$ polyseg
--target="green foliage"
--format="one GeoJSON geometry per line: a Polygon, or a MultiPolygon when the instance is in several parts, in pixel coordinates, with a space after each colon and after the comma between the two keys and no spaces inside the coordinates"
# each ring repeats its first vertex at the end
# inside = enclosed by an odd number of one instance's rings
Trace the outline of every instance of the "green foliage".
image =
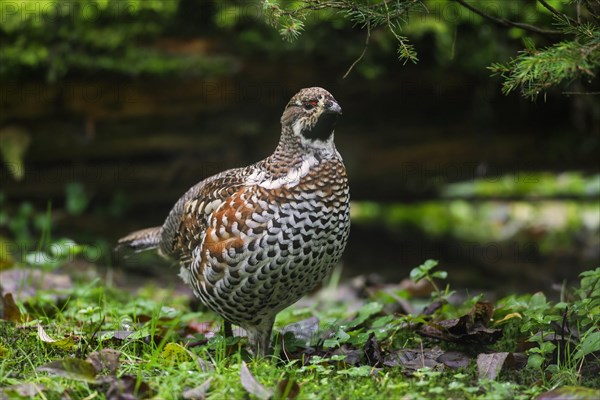
{"type": "Polygon", "coordinates": [[[575,294],[577,300],[571,304],[571,313],[576,319],[582,332],[580,343],[574,355],[574,361],[581,361],[590,354],[600,352],[600,314],[600,267],[594,270],[586,271],[580,274],[581,280],[581,285],[575,294]]]}
{"type": "MultiPolygon", "coordinates": [[[[353,202],[353,221],[362,224],[375,224],[386,227],[390,231],[421,232],[432,240],[456,240],[464,254],[475,257],[482,255],[490,260],[499,257],[500,251],[534,260],[537,255],[552,255],[578,245],[577,239],[581,234],[590,237],[590,246],[594,246],[600,233],[600,175],[585,176],[577,171],[558,175],[547,173],[522,172],[517,174],[475,179],[443,186],[440,190],[441,196],[447,200],[405,204],[395,203],[353,202]],[[532,241],[528,233],[543,226],[543,234],[532,241]],[[555,200],[564,196],[573,200],[555,200]]],[[[437,177],[434,173],[432,180],[437,182],[437,177]]]]}
{"type": "Polygon", "coordinates": [[[564,294],[572,300],[555,303],[548,301],[543,293],[520,296],[510,296],[499,301],[496,316],[506,332],[513,332],[513,345],[523,339],[536,344],[528,350],[528,367],[534,370],[542,371],[542,376],[550,376],[549,385],[580,384],[581,377],[580,373],[583,363],[598,359],[600,348],[600,268],[580,273],[580,286],[571,293],[564,294]]]}
{"type": "MultiPolygon", "coordinates": [[[[495,25],[507,29],[509,38],[524,40],[526,49],[507,63],[494,63],[490,68],[494,74],[503,77],[503,93],[508,94],[519,89],[523,96],[534,99],[541,93],[564,82],[580,78],[590,81],[595,78],[600,65],[600,31],[598,6],[587,0],[576,0],[567,5],[562,2],[550,1],[499,3],[491,6],[484,0],[422,0],[370,1],[320,0],[284,1],[262,0],[264,15],[268,23],[275,27],[286,40],[296,40],[304,28],[304,22],[311,15],[332,11],[354,25],[367,30],[367,47],[372,30],[383,27],[392,35],[397,44],[397,56],[402,61],[418,62],[417,54],[405,32],[419,36],[431,32],[436,39],[442,60],[454,59],[456,34],[458,27],[462,25],[476,25],[483,36],[489,31],[484,25],[495,25]],[[553,44],[540,49],[534,47],[537,36],[552,40],[553,44]]],[[[478,56],[487,46],[478,46],[468,53],[468,58],[478,60],[478,56]]],[[[493,36],[492,41],[499,42],[498,36],[493,36]]],[[[358,61],[364,57],[364,50],[358,61]]]]}
{"type": "Polygon", "coordinates": [[[129,75],[164,75],[176,73],[201,74],[216,74],[229,69],[231,65],[227,59],[193,54],[177,55],[168,53],[152,46],[153,41],[165,34],[176,16],[180,1],[138,0],[121,1],[117,0],[81,0],[70,2],[43,0],[25,0],[17,2],[8,2],[4,7],[0,27],[2,62],[0,66],[0,77],[17,78],[30,72],[36,73],[44,72],[48,81],[57,81],[69,72],[96,71],[129,75]]]}
{"type": "Polygon", "coordinates": [[[283,38],[290,41],[298,38],[304,28],[304,22],[309,16],[314,17],[314,13],[318,13],[324,10],[332,10],[341,15],[352,24],[366,30],[369,37],[372,29],[383,27],[392,34],[397,43],[397,54],[399,59],[405,63],[409,61],[414,63],[418,61],[417,53],[407,37],[402,34],[402,24],[407,22],[410,12],[422,8],[424,4],[420,1],[410,0],[398,0],[393,2],[385,1],[375,2],[362,0],[358,1],[321,0],[287,1],[283,2],[271,0],[262,0],[265,19],[272,26],[278,29],[283,38]]]}
{"type": "Polygon", "coordinates": [[[568,84],[576,79],[589,82],[595,79],[600,63],[599,7],[593,1],[579,0],[569,2],[546,0],[491,3],[485,0],[260,0],[253,1],[227,0],[202,9],[203,14],[186,14],[191,2],[148,0],[81,0],[70,2],[43,0],[26,0],[6,3],[0,23],[1,77],[9,79],[45,75],[47,81],[56,81],[69,74],[105,73],[129,76],[218,75],[235,70],[234,60],[224,56],[172,49],[170,45],[160,45],[159,38],[188,38],[191,31],[220,29],[220,33],[233,33],[228,39],[236,45],[235,53],[272,56],[288,52],[296,54],[330,54],[330,48],[340,48],[335,57],[345,59],[347,54],[356,54],[359,58],[350,66],[371,80],[380,77],[386,69],[383,57],[395,56],[405,63],[418,61],[417,51],[411,41],[429,35],[435,39],[438,63],[452,62],[471,71],[483,71],[482,66],[499,59],[489,68],[504,80],[503,91],[507,94],[518,90],[526,97],[534,98],[555,86],[568,84]],[[366,41],[349,40],[346,34],[352,26],[366,33],[366,41]],[[272,35],[255,22],[259,18],[273,27],[272,35]],[[513,57],[525,42],[525,50],[513,57]],[[472,40],[474,28],[479,40],[472,40]],[[489,29],[493,24],[502,30],[489,29]],[[189,23],[198,18],[197,26],[189,23]]]}
{"type": "Polygon", "coordinates": [[[283,38],[289,41],[293,41],[299,37],[301,32],[304,28],[304,24],[303,19],[306,19],[306,14],[299,11],[293,12],[284,12],[276,2],[265,0],[263,3],[263,9],[267,22],[274,27],[278,28],[279,32],[283,38]]]}
{"type": "Polygon", "coordinates": [[[482,255],[493,261],[503,251],[533,260],[536,254],[554,255],[562,250],[577,245],[577,237],[582,234],[591,235],[593,241],[600,232],[600,220],[599,203],[595,201],[586,202],[568,201],[561,202],[549,201],[530,202],[526,201],[508,201],[500,203],[494,200],[477,202],[456,199],[444,203],[436,202],[427,202],[419,204],[381,204],[364,202],[357,202],[352,205],[356,223],[384,225],[389,231],[421,232],[434,240],[455,240],[465,254],[472,256],[482,255]],[[540,226],[544,226],[544,234],[532,242],[527,232],[540,226]]]}
{"type": "Polygon", "coordinates": [[[528,197],[551,197],[568,196],[597,198],[600,194],[600,174],[586,176],[579,172],[574,171],[558,174],[547,172],[518,171],[517,173],[495,177],[479,178],[463,182],[451,183],[445,186],[442,191],[443,197],[507,197],[519,196],[528,197]]]}
{"type": "Polygon", "coordinates": [[[577,300],[573,305],[571,310],[577,317],[580,324],[585,327],[590,327],[600,322],[600,268],[596,268],[595,270],[586,271],[580,274],[581,280],[581,286],[576,292],[577,300]]]}
{"type": "Polygon", "coordinates": [[[494,64],[489,68],[496,75],[500,75],[503,79],[503,93],[508,94],[519,89],[523,96],[535,99],[540,94],[566,80],[581,78],[590,81],[594,79],[600,66],[600,26],[589,22],[580,24],[566,18],[559,19],[562,31],[566,34],[571,34],[576,37],[572,40],[563,41],[538,50],[532,43],[518,56],[506,64],[498,63],[494,64]]]}
{"type": "Polygon", "coordinates": [[[410,277],[413,281],[417,283],[424,279],[430,283],[434,289],[434,296],[438,298],[447,298],[450,292],[442,293],[436,284],[435,279],[445,280],[449,274],[445,271],[431,271],[438,265],[438,261],[429,259],[424,262],[423,264],[411,270],[410,277]]]}
{"type": "MultiPolygon", "coordinates": [[[[26,309],[32,319],[20,326],[0,320],[0,396],[17,392],[27,385],[34,385],[47,398],[59,398],[67,393],[78,398],[107,396],[107,381],[129,378],[158,398],[181,397],[186,390],[210,382],[205,391],[208,398],[248,398],[240,371],[245,359],[258,387],[275,389],[289,381],[299,384],[300,398],[396,398],[433,399],[456,398],[485,399],[509,398],[520,399],[535,398],[543,391],[566,383],[593,386],[598,383],[581,381],[583,362],[592,362],[600,350],[598,342],[600,268],[581,274],[581,285],[564,302],[572,312],[568,317],[570,323],[579,319],[580,337],[575,337],[574,347],[567,352],[571,358],[560,362],[554,359],[559,346],[547,339],[535,341],[536,346],[529,351],[530,368],[502,376],[495,381],[478,380],[473,366],[458,368],[419,368],[408,371],[400,361],[389,359],[390,365],[350,362],[342,349],[350,349],[356,360],[367,358],[369,343],[384,354],[393,353],[414,345],[417,353],[432,344],[417,334],[420,323],[411,325],[409,317],[394,313],[386,314],[385,306],[376,302],[366,302],[356,313],[332,326],[335,330],[325,341],[326,352],[289,360],[284,358],[249,360],[242,350],[244,339],[223,337],[215,332],[197,333],[190,337],[201,321],[213,321],[215,316],[209,313],[190,313],[186,305],[186,297],[155,287],[143,287],[136,295],[104,287],[99,278],[91,282],[76,282],[74,287],[64,293],[66,301],[51,315],[43,311],[46,302],[43,290],[28,300],[26,309]],[[105,361],[104,367],[114,372],[100,373],[90,370],[89,356],[107,348],[119,356],[119,362],[105,361]]],[[[500,301],[496,313],[497,325],[504,326],[505,342],[514,347],[524,338],[541,337],[538,332],[553,332],[555,317],[564,315],[565,305],[551,303],[541,292],[531,295],[508,298],[500,301]],[[527,324],[527,330],[520,329],[520,324],[527,324]],[[520,316],[509,318],[517,312],[520,316]]],[[[425,277],[434,274],[435,262],[429,261],[416,269],[415,276],[425,277]]],[[[476,345],[463,343],[448,346],[452,351],[468,352],[476,345]]],[[[435,321],[440,315],[439,310],[429,317],[435,321]]],[[[493,346],[485,346],[486,351],[493,351],[493,346]]],[[[436,340],[436,346],[448,347],[436,340]]]]}
{"type": "Polygon", "coordinates": [[[438,261],[434,260],[428,260],[418,267],[414,268],[410,273],[410,278],[414,281],[418,283],[420,280],[425,279],[431,281],[435,278],[443,279],[447,278],[447,271],[438,271],[432,272],[430,271],[438,265],[438,261]]]}

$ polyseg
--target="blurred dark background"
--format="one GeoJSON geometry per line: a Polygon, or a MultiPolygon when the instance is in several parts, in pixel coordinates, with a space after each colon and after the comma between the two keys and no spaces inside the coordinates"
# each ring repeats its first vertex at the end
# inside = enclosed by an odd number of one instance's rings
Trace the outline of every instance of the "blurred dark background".
{"type": "MultiPolygon", "coordinates": [[[[447,0],[427,1],[428,11],[412,15],[404,30],[418,52],[418,64],[398,62],[393,36],[384,30],[372,30],[365,55],[344,79],[344,75],[364,49],[366,33],[342,15],[326,11],[309,17],[301,36],[290,43],[264,21],[259,1],[94,1],[73,2],[4,2],[1,7],[0,140],[4,164],[0,170],[0,233],[3,265],[18,262],[44,239],[68,237],[78,243],[93,244],[103,251],[92,261],[162,274],[165,268],[151,269],[158,261],[146,256],[123,262],[109,255],[118,238],[132,230],[161,224],[173,204],[186,189],[202,179],[227,168],[246,165],[269,155],[278,143],[280,114],[291,95],[306,86],[321,86],[333,93],[345,112],[336,130],[336,144],[348,167],[353,205],[351,238],[343,260],[345,276],[376,273],[390,281],[398,281],[426,259],[437,258],[453,284],[505,292],[547,288],[598,265],[600,258],[600,170],[597,158],[600,146],[600,112],[597,96],[567,93],[598,90],[598,82],[567,82],[568,86],[552,88],[533,101],[516,93],[502,95],[500,77],[490,77],[489,64],[507,61],[523,49],[524,33],[489,24],[447,0]]],[[[496,10],[517,17],[536,9],[533,1],[496,2],[496,10]]],[[[550,22],[548,14],[526,14],[536,22],[550,22]]],[[[532,36],[539,45],[550,43],[549,38],[532,36]]]]}

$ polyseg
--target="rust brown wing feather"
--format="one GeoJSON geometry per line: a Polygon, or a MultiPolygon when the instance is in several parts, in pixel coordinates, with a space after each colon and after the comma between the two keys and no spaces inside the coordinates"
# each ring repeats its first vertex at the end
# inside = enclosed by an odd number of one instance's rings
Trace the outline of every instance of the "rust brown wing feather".
{"type": "Polygon", "coordinates": [[[165,221],[161,230],[160,249],[163,254],[180,261],[184,265],[189,266],[193,252],[201,243],[209,224],[210,217],[217,208],[244,185],[246,174],[238,169],[232,169],[206,179],[190,189],[176,204],[165,221]]]}

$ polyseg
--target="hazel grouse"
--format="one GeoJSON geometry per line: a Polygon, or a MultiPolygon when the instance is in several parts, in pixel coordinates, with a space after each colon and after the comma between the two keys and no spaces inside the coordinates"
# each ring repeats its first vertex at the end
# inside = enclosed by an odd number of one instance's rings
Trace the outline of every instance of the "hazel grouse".
{"type": "Polygon", "coordinates": [[[245,329],[255,355],[268,354],[273,324],[277,313],[298,300],[322,281],[341,257],[347,241],[350,226],[348,181],[343,161],[334,144],[334,126],[342,111],[335,99],[327,90],[317,87],[301,89],[287,104],[281,118],[282,129],[279,144],[272,155],[250,166],[228,170],[201,181],[186,192],[173,207],[162,226],[135,231],[118,242],[135,250],[158,249],[161,255],[179,261],[181,268],[180,275],[205,305],[228,321],[245,329]]]}

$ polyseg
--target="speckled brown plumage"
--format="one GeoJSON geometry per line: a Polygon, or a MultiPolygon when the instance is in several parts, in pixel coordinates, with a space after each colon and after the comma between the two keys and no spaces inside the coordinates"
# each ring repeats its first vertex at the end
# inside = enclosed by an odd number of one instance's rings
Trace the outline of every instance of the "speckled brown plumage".
{"type": "Polygon", "coordinates": [[[281,118],[282,128],[280,141],[274,153],[265,159],[247,167],[232,169],[206,179],[189,189],[175,205],[162,226],[132,233],[118,242],[137,250],[158,248],[162,255],[180,261],[181,275],[205,305],[228,321],[244,328],[255,353],[262,355],[267,352],[273,323],[277,313],[295,302],[324,279],[343,252],[349,232],[349,190],[345,167],[333,141],[333,128],[341,109],[331,94],[322,88],[315,87],[300,90],[288,103],[281,118]]]}

